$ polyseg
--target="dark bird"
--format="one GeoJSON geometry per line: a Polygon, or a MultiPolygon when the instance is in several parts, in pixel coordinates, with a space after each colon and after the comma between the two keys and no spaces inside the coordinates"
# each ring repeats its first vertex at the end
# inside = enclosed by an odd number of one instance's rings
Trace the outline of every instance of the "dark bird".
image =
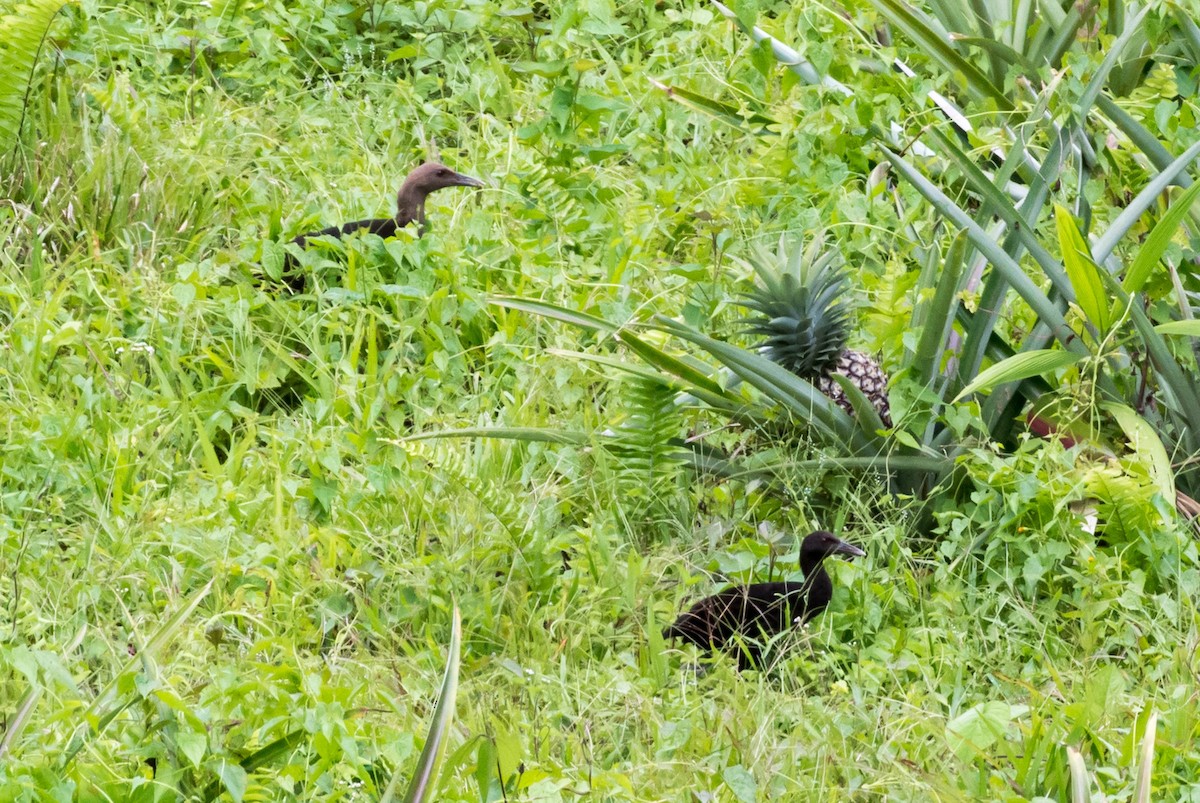
{"type": "MultiPolygon", "coordinates": [[[[300,235],[290,241],[305,248],[309,238],[320,236],[340,237],[364,229],[384,238],[394,236],[398,230],[416,221],[418,225],[418,237],[424,233],[426,196],[440,189],[454,186],[483,187],[484,183],[478,179],[457,172],[440,163],[431,161],[420,165],[407,176],[397,195],[397,215],[393,218],[371,219],[360,220],[300,235]]],[[[303,276],[285,276],[284,281],[294,290],[302,289],[304,282],[303,276]]],[[[288,259],[288,268],[295,268],[295,260],[288,259]]]]}
{"type": "Polygon", "coordinates": [[[828,556],[836,554],[858,557],[866,555],[861,549],[842,541],[828,531],[816,531],[804,538],[800,552],[800,562],[804,577],[803,582],[768,582],[732,587],[697,602],[662,633],[665,638],[678,638],[704,649],[724,649],[737,654],[739,669],[758,668],[764,642],[799,622],[807,621],[821,612],[831,600],[833,588],[831,580],[821,563],[828,556]]]}

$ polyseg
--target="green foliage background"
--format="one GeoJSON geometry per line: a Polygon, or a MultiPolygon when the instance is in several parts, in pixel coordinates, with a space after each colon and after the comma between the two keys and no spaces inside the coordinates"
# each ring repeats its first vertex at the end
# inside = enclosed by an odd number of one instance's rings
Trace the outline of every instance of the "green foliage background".
{"type": "MultiPolygon", "coordinates": [[[[1049,441],[1023,440],[1010,454],[979,438],[962,463],[969,500],[939,514],[935,533],[913,537],[907,501],[860,477],[795,474],[785,502],[755,481],[697,479],[665,456],[665,442],[710,424],[644,378],[613,377],[571,353],[617,354],[612,340],[487,304],[488,294],[520,294],[622,321],[659,312],[735,339],[747,270],[725,254],[824,229],[855,265],[861,325],[853,343],[894,363],[908,343],[918,247],[947,234],[911,188],[870,182],[879,158],[867,129],[895,121],[913,138],[931,121],[912,113],[912,97],[937,83],[859,67],[903,50],[875,44],[870,6],[741,5],[854,95],[804,87],[703,2],[309,2],[70,3],[52,30],[0,206],[0,704],[5,719],[0,800],[377,799],[394,772],[411,772],[436,699],[454,603],[462,610],[464,637],[458,706],[437,800],[1063,800],[1068,792],[1066,744],[1080,748],[1109,799],[1129,799],[1147,713],[1160,712],[1153,778],[1158,799],[1199,800],[1196,544],[1139,469],[1049,441]],[[697,678],[657,634],[680,606],[721,581],[795,572],[794,532],[833,528],[868,551],[865,561],[834,566],[839,594],[772,672],[741,676],[726,662],[697,678]],[[286,237],[337,221],[388,214],[397,182],[433,140],[451,166],[488,180],[489,189],[435,195],[425,238],[352,239],[343,254],[306,254],[319,293],[287,298],[262,282],[286,237]],[[616,433],[622,444],[408,439],[411,434],[480,425],[616,433]],[[673,101],[651,79],[723,100],[746,120],[741,130],[673,101]],[[1104,496],[1102,538],[1088,531],[1081,504],[1104,496]],[[759,137],[752,115],[769,113],[778,125],[759,137]],[[260,767],[247,758],[282,744],[260,767]]],[[[1195,141],[1195,76],[1162,65],[1123,103],[1176,154],[1195,141]]],[[[1115,216],[1122,191],[1145,185],[1146,168],[1118,146],[1094,216],[1115,216]]],[[[1086,41],[1067,59],[1064,105],[1104,53],[1086,41]]],[[[919,406],[921,390],[899,378],[893,406],[919,406]]],[[[968,405],[951,425],[972,436],[968,405]]]]}

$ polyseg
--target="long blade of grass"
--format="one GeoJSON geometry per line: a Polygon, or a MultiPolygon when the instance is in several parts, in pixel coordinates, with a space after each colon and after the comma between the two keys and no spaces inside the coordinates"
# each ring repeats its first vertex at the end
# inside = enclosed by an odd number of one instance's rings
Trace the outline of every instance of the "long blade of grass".
{"type": "Polygon", "coordinates": [[[490,438],[528,442],[539,442],[581,446],[590,443],[591,439],[586,433],[559,429],[511,427],[467,427],[462,428],[419,433],[400,439],[396,443],[436,439],[455,438],[490,438]]]}
{"type": "Polygon", "coordinates": [[[872,0],[872,4],[891,22],[906,33],[912,41],[923,49],[927,55],[940,63],[953,75],[961,75],[968,93],[980,100],[992,100],[1002,112],[1011,111],[1013,107],[1009,98],[973,63],[962,56],[940,31],[936,30],[924,14],[909,6],[902,0],[872,0]]]}
{"type": "MultiPolygon", "coordinates": [[[[1037,238],[1033,222],[1014,206],[1010,198],[997,187],[951,137],[936,129],[931,129],[927,134],[939,144],[939,152],[949,157],[959,168],[968,183],[1008,226],[1010,231],[1024,249],[1028,251],[1051,281],[1057,291],[1068,300],[1073,300],[1071,285],[1062,267],[1046,249],[1037,238]]],[[[1006,252],[1016,256],[1011,250],[1006,248],[1006,252]]]]}
{"type": "Polygon", "coordinates": [[[679,377],[700,391],[719,396],[725,395],[725,390],[708,376],[684,362],[645,342],[628,330],[622,330],[617,335],[618,339],[645,361],[666,372],[679,377]]]}
{"type": "Polygon", "coordinates": [[[846,445],[856,444],[861,447],[866,445],[856,436],[856,429],[848,416],[827,397],[809,383],[764,357],[706,336],[685,325],[662,316],[656,316],[656,322],[663,330],[705,349],[744,380],[764,393],[773,401],[814,426],[822,436],[846,445]]]}
{"type": "MultiPolygon", "coordinates": [[[[1142,151],[1155,167],[1161,171],[1168,170],[1174,159],[1153,133],[1149,131],[1110,98],[1102,93],[1096,100],[1096,107],[1125,134],[1142,151]]],[[[1185,188],[1191,187],[1192,179],[1184,173],[1180,173],[1173,183],[1185,188]]]]}
{"type": "Polygon", "coordinates": [[[921,384],[928,387],[939,374],[943,354],[947,346],[947,340],[953,328],[959,283],[961,277],[966,243],[965,236],[960,234],[953,242],[948,252],[938,279],[933,299],[922,307],[923,321],[921,325],[921,333],[914,355],[914,362],[921,384]]]}
{"type": "Polygon", "coordinates": [[[1148,3],[1125,28],[1123,32],[1110,45],[1106,56],[1100,66],[1090,79],[1078,102],[1078,108],[1081,114],[1086,115],[1092,108],[1100,94],[1113,68],[1122,56],[1131,39],[1139,32],[1141,24],[1151,7],[1148,3]]]}
{"type": "Polygon", "coordinates": [[[1200,182],[1190,188],[1173,204],[1155,226],[1139,251],[1123,282],[1124,289],[1131,294],[1139,292],[1166,250],[1176,231],[1189,211],[1200,191],[1200,182]]]}
{"type": "MultiPolygon", "coordinates": [[[[270,765],[290,755],[294,750],[308,739],[308,731],[303,728],[297,728],[260,749],[238,762],[238,765],[245,774],[251,773],[262,767],[270,765]]],[[[220,777],[210,783],[201,794],[202,801],[210,801],[217,799],[225,790],[225,785],[220,777]]]]}
{"type": "Polygon", "coordinates": [[[5,732],[0,742],[0,759],[2,759],[19,737],[28,723],[31,715],[44,690],[43,687],[31,685],[22,696],[13,714],[7,718],[5,732]]]}
{"type": "Polygon", "coordinates": [[[1191,319],[1189,320],[1175,321],[1169,322],[1155,326],[1154,330],[1160,334],[1175,335],[1181,335],[1195,337],[1200,337],[1200,319],[1191,319]]]}

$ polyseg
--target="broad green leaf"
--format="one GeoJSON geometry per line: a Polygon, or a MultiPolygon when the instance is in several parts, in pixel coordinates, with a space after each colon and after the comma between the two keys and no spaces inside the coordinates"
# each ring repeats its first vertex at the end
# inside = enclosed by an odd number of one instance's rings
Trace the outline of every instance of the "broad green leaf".
{"type": "Polygon", "coordinates": [[[1043,349],[1019,353],[994,365],[983,371],[966,387],[957,396],[953,401],[957,402],[974,392],[990,390],[1005,383],[1036,376],[1040,376],[1077,363],[1086,356],[1057,349],[1043,349]]]}
{"type": "Polygon", "coordinates": [[[723,780],[736,799],[742,803],[758,803],[758,792],[756,783],[753,775],[741,765],[735,765],[724,768],[722,775],[723,780]]]}
{"type": "MultiPolygon", "coordinates": [[[[1174,235],[1196,198],[1200,193],[1200,182],[1197,182],[1180,196],[1157,223],[1143,244],[1137,256],[1127,272],[1122,285],[1127,292],[1132,294],[1140,291],[1164,253],[1174,235]]],[[[1188,151],[1195,151],[1200,154],[1200,142],[1188,151]]]]}
{"type": "MultiPolygon", "coordinates": [[[[1180,335],[1196,337],[1200,337],[1200,319],[1189,319],[1191,320],[1175,321],[1169,322],[1155,326],[1154,330],[1160,334],[1173,335],[1180,335]]],[[[1193,186],[1200,187],[1200,182],[1193,186]]]]}
{"type": "Polygon", "coordinates": [[[964,762],[969,762],[983,754],[994,744],[1003,738],[1010,723],[1015,719],[1024,715],[1028,708],[1022,706],[1014,706],[1001,701],[988,701],[972,707],[949,722],[946,727],[946,735],[952,751],[964,762]]]}
{"type": "Polygon", "coordinates": [[[240,803],[244,798],[248,783],[248,776],[245,770],[238,764],[223,758],[219,760],[216,772],[224,789],[236,803],[240,803]]]}
{"type": "Polygon", "coordinates": [[[1154,428],[1148,421],[1127,405],[1109,401],[1101,404],[1102,409],[1113,416],[1123,431],[1134,454],[1144,461],[1152,479],[1164,498],[1174,507],[1176,497],[1173,472],[1167,451],[1154,428]]]}
{"type": "Polygon", "coordinates": [[[1103,339],[1111,325],[1111,303],[1106,294],[1099,269],[1091,258],[1090,252],[1069,211],[1060,205],[1055,205],[1055,212],[1057,233],[1065,267],[1075,293],[1076,302],[1088,320],[1097,330],[1099,339],[1103,339]]]}

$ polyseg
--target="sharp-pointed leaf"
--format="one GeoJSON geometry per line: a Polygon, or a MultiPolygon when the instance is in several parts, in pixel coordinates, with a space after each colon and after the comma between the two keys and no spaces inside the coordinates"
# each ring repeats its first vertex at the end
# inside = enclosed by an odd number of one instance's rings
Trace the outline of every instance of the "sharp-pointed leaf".
{"type": "Polygon", "coordinates": [[[540,442],[573,445],[587,445],[592,439],[585,433],[560,429],[507,427],[470,427],[413,434],[393,443],[401,443],[411,441],[452,438],[490,438],[528,442],[540,442]]]}
{"type": "Polygon", "coordinates": [[[488,302],[493,305],[537,315],[568,323],[589,330],[615,332],[620,326],[598,317],[557,305],[531,299],[501,296],[488,297],[488,302]]]}
{"type": "MultiPolygon", "coordinates": [[[[1165,252],[1171,240],[1196,198],[1200,193],[1200,181],[1183,193],[1172,205],[1159,221],[1146,239],[1133,263],[1127,272],[1122,285],[1126,292],[1133,294],[1140,291],[1165,252]]],[[[1200,153],[1200,142],[1188,151],[1200,153]]]]}
{"type": "Polygon", "coordinates": [[[1092,260],[1088,247],[1069,212],[1060,205],[1055,205],[1057,233],[1066,271],[1075,293],[1076,302],[1090,323],[1097,329],[1099,338],[1103,339],[1111,324],[1111,308],[1098,267],[1092,260]]]}
{"type": "Polygon", "coordinates": [[[966,230],[971,241],[996,269],[1002,272],[1004,278],[1035,312],[1042,323],[1048,326],[1055,337],[1065,348],[1083,354],[1086,350],[1067,324],[1063,314],[1049,298],[1025,273],[1021,268],[987,233],[974,219],[952,201],[908,162],[886,148],[881,148],[888,161],[934,205],[936,209],[953,222],[955,226],[966,230]]]}
{"type": "MultiPolygon", "coordinates": [[[[1154,327],[1155,331],[1161,334],[1170,335],[1179,335],[1195,337],[1200,337],[1200,320],[1195,319],[1180,321],[1174,321],[1158,325],[1154,327]]],[[[1196,186],[1200,186],[1199,182],[1196,186]]]]}
{"type": "Polygon", "coordinates": [[[957,402],[975,391],[987,391],[1006,383],[1031,377],[1040,376],[1074,364],[1082,359],[1084,355],[1056,349],[1046,349],[1019,353],[990,367],[979,374],[953,401],[957,402]]]}
{"type": "Polygon", "coordinates": [[[775,133],[768,127],[777,125],[777,120],[757,112],[745,113],[734,105],[710,98],[682,87],[667,85],[650,78],[652,86],[664,93],[672,100],[721,120],[734,127],[758,136],[775,133]]]}
{"type": "MultiPolygon", "coordinates": [[[[457,694],[461,644],[461,616],[456,605],[453,610],[452,629],[445,671],[429,732],[403,803],[420,803],[433,798],[437,770],[453,718],[457,694]]],[[[399,770],[382,796],[381,803],[389,803],[392,798],[399,770]]]]}
{"type": "Polygon", "coordinates": [[[1152,711],[1147,721],[1139,752],[1136,779],[1133,798],[1134,803],[1150,803],[1151,797],[1151,779],[1153,770],[1157,721],[1157,711],[1152,711]]]}

